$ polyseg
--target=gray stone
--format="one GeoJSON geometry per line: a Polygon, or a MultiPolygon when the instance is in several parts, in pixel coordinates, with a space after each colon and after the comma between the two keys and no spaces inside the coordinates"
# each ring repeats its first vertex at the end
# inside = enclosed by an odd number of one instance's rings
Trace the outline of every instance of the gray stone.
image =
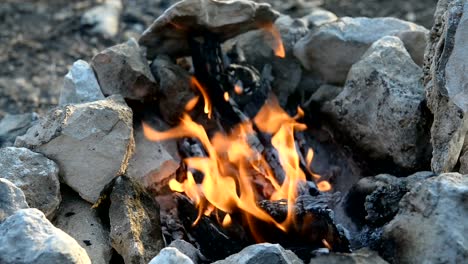
{"type": "Polygon", "coordinates": [[[182,115],[185,111],[185,106],[190,100],[195,97],[195,87],[192,87],[191,76],[187,71],[180,66],[171,62],[171,60],[165,56],[160,56],[151,63],[151,71],[155,77],[159,82],[158,97],[160,113],[164,120],[170,124],[178,124],[182,115]]]}
{"type": "Polygon", "coordinates": [[[61,201],[59,175],[59,168],[56,163],[40,154],[33,152],[28,149],[24,148],[7,147],[0,149],[0,177],[9,180],[24,192],[27,202],[30,207],[40,209],[50,220],[54,217],[61,201]]]}
{"type": "Polygon", "coordinates": [[[305,68],[314,72],[318,72],[326,83],[342,84],[346,79],[348,72],[353,64],[357,62],[366,51],[372,44],[372,43],[385,36],[397,36],[401,38],[414,61],[419,65],[422,65],[423,55],[423,51],[426,44],[426,35],[428,31],[424,27],[408,22],[393,18],[363,18],[365,17],[354,18],[344,17],[334,22],[328,23],[311,30],[305,37],[298,41],[294,49],[294,54],[301,62],[305,68]]]}
{"type": "Polygon", "coordinates": [[[238,53],[242,56],[246,63],[255,67],[258,71],[262,71],[264,66],[269,63],[272,67],[272,74],[274,78],[272,85],[273,90],[276,94],[280,101],[281,105],[285,105],[289,95],[295,92],[302,77],[302,68],[300,63],[293,55],[293,48],[297,41],[307,34],[308,30],[304,21],[286,16],[280,16],[274,23],[274,29],[272,27],[248,32],[229,40],[223,45],[224,50],[236,49],[238,53]],[[272,30],[275,30],[280,34],[285,53],[285,58],[278,57],[273,50],[277,45],[277,41],[272,30]]]}
{"type": "Polygon", "coordinates": [[[64,193],[62,202],[55,221],[55,226],[68,234],[76,240],[81,247],[85,249],[93,264],[108,264],[112,255],[112,247],[110,242],[109,233],[103,225],[92,205],[83,200],[76,194],[71,191],[64,193]]]}
{"type": "Polygon", "coordinates": [[[52,110],[36,125],[29,129],[27,134],[17,138],[15,145],[27,147],[40,153],[57,162],[60,167],[60,174],[64,182],[78,192],[82,198],[92,203],[96,202],[102,189],[115,177],[125,172],[130,158],[133,153],[134,145],[132,117],[132,112],[120,96],[113,96],[104,100],[74,105],[68,105],[52,110]]]}
{"type": "Polygon", "coordinates": [[[433,150],[431,166],[434,172],[452,172],[459,158],[468,129],[468,80],[466,72],[468,65],[468,52],[466,48],[468,44],[468,2],[460,0],[443,0],[438,3],[435,15],[435,22],[430,34],[431,38],[425,53],[424,80],[428,105],[434,115],[434,119],[431,130],[431,139],[433,150]]]}
{"type": "Polygon", "coordinates": [[[6,218],[13,214],[17,211],[21,209],[29,208],[28,204],[27,204],[25,196],[21,189],[15,186],[13,183],[6,179],[0,178],[0,224],[6,218]]]}
{"type": "Polygon", "coordinates": [[[333,253],[326,255],[322,255],[315,257],[311,259],[309,264],[385,264],[389,263],[384,260],[375,252],[364,248],[365,249],[360,249],[351,253],[333,253]]]}
{"type": "Polygon", "coordinates": [[[343,87],[342,86],[338,86],[327,84],[323,84],[313,93],[309,100],[308,104],[312,103],[316,104],[320,106],[327,102],[328,102],[334,99],[343,91],[343,87]]]}
{"type": "Polygon", "coordinates": [[[149,262],[165,245],[164,239],[162,235],[160,221],[160,210],[159,205],[150,194],[145,191],[142,186],[125,176],[120,176],[115,179],[109,195],[110,201],[109,215],[111,230],[110,234],[112,246],[123,258],[126,263],[138,263],[145,264],[149,262]]]}
{"type": "Polygon", "coordinates": [[[261,243],[263,244],[259,244],[248,246],[238,253],[230,256],[226,259],[214,262],[213,264],[301,264],[304,262],[298,258],[292,251],[286,250],[278,244],[261,243]]]}
{"type": "Polygon", "coordinates": [[[103,36],[105,38],[111,38],[116,37],[119,31],[120,16],[123,8],[121,0],[105,0],[103,4],[96,6],[85,12],[81,18],[81,24],[86,27],[90,27],[89,32],[103,36]]]}
{"type": "Polygon", "coordinates": [[[34,122],[38,120],[38,115],[35,113],[27,113],[25,114],[11,115],[9,114],[5,115],[3,119],[1,119],[0,124],[0,147],[12,146],[17,136],[24,135],[29,128],[34,124],[34,122]]]}
{"type": "Polygon", "coordinates": [[[103,94],[107,96],[112,95],[119,94],[128,99],[140,100],[146,97],[154,96],[158,86],[151,72],[148,64],[139,45],[134,39],[130,39],[125,43],[116,45],[106,49],[93,57],[91,64],[97,76],[103,94]]]}
{"type": "Polygon", "coordinates": [[[401,199],[399,213],[390,223],[384,226],[382,240],[382,250],[381,255],[391,263],[464,263],[468,257],[468,238],[467,234],[468,226],[468,207],[466,201],[468,194],[468,176],[456,173],[447,173],[428,179],[417,185],[401,199]]]}
{"type": "Polygon", "coordinates": [[[150,261],[149,264],[162,264],[160,263],[169,264],[194,264],[194,262],[188,257],[182,253],[176,248],[172,247],[167,247],[163,249],[162,249],[159,254],[150,261]]]}
{"type": "Polygon", "coordinates": [[[175,175],[176,170],[179,168],[180,160],[178,156],[173,156],[177,151],[177,145],[175,141],[158,142],[154,142],[147,139],[144,134],[142,128],[137,128],[135,131],[135,153],[130,160],[128,166],[126,175],[136,180],[144,185],[144,186],[149,187],[155,184],[167,184],[171,176],[175,175]]]}
{"type": "Polygon", "coordinates": [[[99,100],[104,99],[104,95],[102,93],[99,85],[93,70],[87,62],[82,60],[77,60],[79,61],[74,62],[72,67],[65,77],[64,80],[64,84],[62,88],[59,101],[59,105],[73,104],[96,101],[99,100]]]}
{"type": "Polygon", "coordinates": [[[172,241],[171,244],[167,247],[172,247],[177,249],[180,252],[189,258],[192,262],[196,264],[201,262],[201,260],[205,260],[205,258],[197,248],[196,248],[191,244],[183,240],[179,239],[172,241]]]}
{"type": "Polygon", "coordinates": [[[387,36],[374,43],[358,63],[354,64],[349,73],[344,89],[334,100],[324,105],[323,110],[331,116],[336,124],[356,145],[369,154],[369,158],[390,161],[404,169],[414,170],[428,162],[430,153],[430,144],[426,127],[428,122],[423,113],[424,89],[420,81],[421,69],[413,62],[399,38],[387,36]]]}
{"type": "MultiPolygon", "coordinates": [[[[365,223],[374,226],[381,226],[393,219],[399,209],[399,203],[403,196],[419,183],[431,177],[435,176],[435,174],[431,172],[419,172],[406,177],[397,177],[387,174],[380,174],[376,176],[363,178],[357,182],[349,192],[347,199],[349,204],[356,203],[356,201],[363,201],[363,203],[358,205],[363,207],[358,209],[359,212],[365,212],[365,223]]],[[[354,217],[358,217],[362,218],[356,220],[360,221],[364,220],[364,216],[362,213],[354,217]]]]}
{"type": "Polygon", "coordinates": [[[87,255],[85,250],[72,238],[64,232],[59,229],[54,227],[38,209],[22,209],[6,219],[0,226],[0,263],[5,264],[19,264],[23,263],[48,264],[52,263],[75,264],[91,264],[91,261],[87,255]]]}
{"type": "Polygon", "coordinates": [[[271,8],[269,4],[258,3],[248,0],[219,1],[215,0],[183,0],[170,7],[165,13],[155,20],[151,26],[143,33],[139,40],[140,45],[147,47],[147,55],[148,59],[154,59],[157,55],[164,54],[168,55],[172,57],[190,55],[190,50],[188,40],[188,34],[192,33],[196,34],[204,31],[208,31],[217,34],[221,41],[224,41],[240,34],[259,27],[261,25],[272,24],[279,14],[271,8]]]}
{"type": "Polygon", "coordinates": [[[302,18],[307,24],[309,28],[313,29],[312,28],[320,26],[324,24],[336,21],[338,18],[335,14],[329,11],[322,9],[318,8],[313,10],[311,10],[313,11],[306,16],[302,18]]]}

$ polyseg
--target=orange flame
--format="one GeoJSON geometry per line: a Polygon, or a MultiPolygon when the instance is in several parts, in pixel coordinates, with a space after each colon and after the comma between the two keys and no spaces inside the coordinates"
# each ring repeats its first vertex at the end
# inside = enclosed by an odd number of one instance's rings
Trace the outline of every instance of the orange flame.
{"type": "MultiPolygon", "coordinates": [[[[200,141],[207,153],[207,157],[191,157],[183,160],[187,167],[187,177],[182,183],[174,179],[170,181],[169,186],[174,192],[183,192],[194,202],[198,209],[198,217],[194,224],[198,222],[202,215],[209,215],[219,210],[225,213],[222,223],[223,227],[229,225],[232,221],[232,213],[239,212],[243,213],[250,225],[253,218],[273,224],[281,230],[286,231],[294,222],[294,206],[297,195],[297,188],[300,183],[306,181],[305,173],[300,169],[300,161],[294,139],[294,131],[307,129],[305,125],[298,123],[297,119],[303,115],[303,111],[298,111],[298,115],[291,117],[278,105],[277,101],[270,99],[260,110],[254,120],[242,123],[236,126],[230,134],[216,133],[210,139],[202,126],[192,121],[189,115],[184,114],[178,126],[165,131],[156,131],[143,122],[143,131],[148,140],[157,141],[186,137],[196,138],[200,141]],[[261,131],[272,135],[271,143],[278,152],[280,161],[286,176],[283,184],[278,183],[268,163],[258,151],[249,144],[251,138],[255,136],[253,125],[254,123],[261,131]],[[272,200],[286,199],[288,206],[287,218],[282,222],[278,222],[257,205],[259,197],[272,200]],[[200,184],[196,183],[192,174],[193,169],[204,174],[203,180],[200,184]]],[[[307,158],[308,162],[312,162],[313,152],[308,153],[307,158]]],[[[255,235],[255,229],[251,232],[255,235]]]]}
{"type": "Polygon", "coordinates": [[[194,87],[201,93],[204,100],[204,113],[208,115],[209,118],[211,118],[212,112],[212,107],[211,103],[209,99],[208,93],[206,90],[199,82],[196,78],[192,76],[191,79],[191,83],[193,87],[194,87]]]}
{"type": "Polygon", "coordinates": [[[280,32],[274,24],[270,23],[262,26],[261,27],[264,31],[270,34],[273,38],[273,42],[271,43],[270,44],[276,56],[281,58],[285,58],[286,54],[285,51],[280,32]]]}

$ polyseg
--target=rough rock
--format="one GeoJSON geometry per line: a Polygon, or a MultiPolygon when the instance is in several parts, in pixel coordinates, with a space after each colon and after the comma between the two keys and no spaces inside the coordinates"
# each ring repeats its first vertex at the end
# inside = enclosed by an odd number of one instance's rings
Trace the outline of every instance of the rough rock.
{"type": "Polygon", "coordinates": [[[426,43],[427,29],[412,23],[393,18],[369,18],[361,17],[355,18],[343,17],[335,22],[327,23],[310,31],[305,37],[298,41],[294,49],[294,54],[301,62],[304,67],[311,71],[319,73],[325,82],[337,84],[342,84],[346,79],[348,72],[353,64],[357,62],[366,51],[372,44],[372,43],[385,36],[398,36],[404,43],[412,58],[418,65],[422,65],[423,53],[426,43]]]}
{"type": "Polygon", "coordinates": [[[40,154],[33,152],[25,148],[5,147],[0,149],[0,177],[9,180],[24,192],[27,202],[30,207],[39,209],[50,219],[54,217],[61,201],[59,177],[59,168],[56,163],[40,154]]]}
{"type": "Polygon", "coordinates": [[[214,262],[213,264],[274,264],[301,264],[304,262],[298,258],[292,251],[286,250],[278,244],[261,243],[249,246],[245,248],[237,254],[232,255],[225,259],[214,262]]]}
{"type": "Polygon", "coordinates": [[[150,194],[145,191],[142,186],[125,176],[120,176],[113,181],[109,196],[110,202],[109,215],[111,230],[110,234],[112,246],[123,258],[126,263],[137,263],[146,264],[166,245],[161,231],[160,218],[160,210],[159,205],[150,194]]]}
{"type": "Polygon", "coordinates": [[[322,255],[315,257],[311,259],[309,264],[385,264],[389,263],[384,260],[375,252],[364,248],[365,249],[360,249],[352,253],[333,253],[326,255],[322,255]]]}
{"type": "Polygon", "coordinates": [[[149,264],[158,264],[162,263],[167,264],[194,264],[194,262],[188,257],[182,253],[176,248],[172,247],[167,247],[163,249],[162,249],[159,254],[150,261],[149,264]]]}
{"type": "Polygon", "coordinates": [[[169,181],[171,175],[175,175],[176,170],[179,168],[180,160],[178,156],[174,157],[172,153],[177,152],[177,146],[175,141],[155,142],[149,140],[145,138],[143,131],[140,127],[135,130],[135,153],[130,160],[128,166],[126,175],[136,180],[145,186],[148,187],[155,183],[165,182],[169,181]]]}
{"type": "Polygon", "coordinates": [[[153,60],[158,54],[166,54],[172,57],[190,55],[189,40],[189,35],[197,35],[207,31],[217,35],[220,40],[224,41],[240,34],[259,27],[261,25],[272,24],[279,14],[272,9],[270,5],[262,3],[258,3],[248,0],[220,1],[216,0],[183,0],[170,7],[165,13],[155,20],[151,26],[143,33],[139,40],[140,45],[147,47],[147,58],[153,60]]]}
{"type": "Polygon", "coordinates": [[[336,21],[338,18],[335,14],[329,11],[322,9],[319,8],[315,9],[310,13],[306,16],[301,19],[305,21],[310,29],[320,26],[324,24],[336,21]]]}
{"type": "Polygon", "coordinates": [[[6,179],[0,178],[0,224],[6,218],[13,214],[17,211],[21,209],[29,208],[28,204],[27,204],[25,196],[22,190],[15,186],[13,183],[6,179]]]}
{"type": "Polygon", "coordinates": [[[83,27],[89,28],[89,32],[95,34],[101,35],[105,38],[112,38],[116,37],[119,32],[120,17],[122,10],[123,6],[121,0],[105,0],[103,4],[96,6],[85,12],[81,18],[81,23],[83,27]]]}
{"type": "Polygon", "coordinates": [[[157,84],[151,72],[148,64],[139,45],[134,39],[130,39],[125,43],[116,45],[106,49],[93,57],[91,64],[97,76],[103,94],[107,96],[110,95],[119,94],[128,99],[140,100],[144,98],[153,96],[157,89],[157,84]]]}
{"type": "Polygon", "coordinates": [[[0,147],[12,146],[17,136],[24,135],[26,132],[34,123],[38,119],[38,115],[35,113],[28,113],[24,114],[13,115],[7,114],[0,122],[0,147]]]}
{"type": "Polygon", "coordinates": [[[64,80],[64,84],[62,88],[59,101],[59,105],[73,104],[96,101],[99,100],[104,99],[104,95],[102,94],[101,89],[99,85],[93,70],[87,62],[82,60],[77,60],[79,61],[74,62],[72,67],[65,77],[64,80]]]}
{"type": "Polygon", "coordinates": [[[427,180],[417,185],[401,199],[399,213],[383,230],[383,242],[380,254],[391,263],[464,263],[468,257],[468,238],[467,234],[468,226],[468,207],[466,201],[468,194],[468,176],[455,173],[447,173],[427,180]]]}
{"type": "Polygon", "coordinates": [[[91,264],[91,261],[87,255],[85,250],[72,238],[64,232],[59,229],[54,227],[39,210],[33,208],[31,209],[24,209],[20,210],[0,224],[0,255],[0,263],[9,264],[27,263],[44,264],[56,263],[71,264],[91,264]]]}
{"type": "Polygon", "coordinates": [[[424,75],[424,81],[428,106],[434,115],[434,119],[431,130],[431,139],[433,150],[433,155],[431,164],[432,170],[439,173],[452,171],[457,163],[468,131],[468,80],[466,76],[466,69],[468,65],[468,53],[466,48],[468,44],[468,2],[460,0],[441,0],[438,4],[435,15],[435,22],[430,34],[430,40],[425,52],[424,75]]]}
{"type": "Polygon", "coordinates": [[[118,175],[122,174],[126,169],[134,148],[134,143],[132,123],[132,112],[120,96],[113,96],[104,100],[74,105],[69,105],[51,110],[40,122],[28,130],[27,134],[17,138],[15,145],[27,147],[44,155],[57,162],[60,168],[60,175],[65,183],[79,193],[82,198],[92,203],[96,202],[103,187],[118,175]]]}
{"type": "Polygon", "coordinates": [[[293,48],[297,41],[307,34],[308,28],[302,19],[294,19],[288,16],[280,16],[275,22],[273,27],[248,32],[238,36],[228,41],[224,45],[224,50],[235,50],[248,65],[254,66],[257,70],[261,72],[266,64],[272,65],[272,74],[274,78],[272,85],[273,90],[276,94],[280,101],[281,105],[285,105],[289,95],[295,92],[298,85],[301,80],[302,72],[301,64],[293,55],[293,48]],[[276,56],[273,48],[277,46],[278,40],[274,38],[276,30],[280,34],[285,53],[285,58],[276,56]]]}
{"type": "Polygon", "coordinates": [[[311,103],[312,103],[316,104],[320,106],[334,99],[343,91],[343,87],[342,86],[338,86],[327,84],[323,84],[315,91],[309,99],[307,105],[311,103]]]}
{"type": "Polygon", "coordinates": [[[399,202],[403,196],[418,184],[428,178],[435,176],[433,172],[419,172],[406,177],[397,177],[387,174],[380,174],[376,176],[363,178],[351,188],[346,198],[349,209],[348,214],[353,217],[355,221],[374,226],[381,226],[391,220],[397,213],[399,209],[399,202]]]}
{"type": "Polygon", "coordinates": [[[338,127],[358,146],[374,160],[390,161],[404,169],[414,170],[428,163],[430,153],[430,145],[428,136],[427,121],[424,114],[424,89],[420,80],[421,68],[413,62],[399,38],[387,36],[374,43],[358,63],[354,64],[350,71],[343,91],[333,100],[323,107],[323,111],[329,114],[338,127]]]}
{"type": "Polygon", "coordinates": [[[164,120],[170,124],[177,124],[180,120],[180,118],[185,111],[185,106],[195,95],[191,82],[191,77],[189,73],[179,65],[173,63],[170,59],[165,56],[160,56],[151,63],[151,71],[159,83],[159,87],[157,96],[159,103],[159,110],[164,120]]]}
{"type": "Polygon", "coordinates": [[[197,248],[196,248],[191,244],[183,240],[179,239],[172,241],[171,244],[167,247],[172,247],[177,249],[177,250],[183,254],[188,257],[196,264],[201,262],[201,260],[205,260],[205,258],[197,248]]]}
{"type": "Polygon", "coordinates": [[[81,247],[83,247],[94,264],[108,264],[112,255],[112,248],[110,242],[109,233],[103,225],[92,206],[71,191],[63,192],[63,201],[58,212],[55,222],[55,226],[68,234],[76,240],[81,247]]]}

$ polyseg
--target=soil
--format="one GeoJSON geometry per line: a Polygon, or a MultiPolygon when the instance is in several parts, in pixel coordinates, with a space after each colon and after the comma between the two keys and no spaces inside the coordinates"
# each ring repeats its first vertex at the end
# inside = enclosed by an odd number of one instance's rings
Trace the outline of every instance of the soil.
{"type": "MultiPolygon", "coordinates": [[[[77,0],[73,1],[61,0],[2,0],[0,7],[0,66],[0,119],[7,113],[15,114],[35,111],[41,114],[57,104],[64,76],[73,62],[78,59],[90,60],[94,55],[104,48],[123,41],[131,37],[135,37],[176,0],[123,0],[124,6],[124,12],[122,16],[119,35],[112,39],[106,39],[90,34],[80,23],[81,16],[85,11],[98,4],[98,0],[77,0]]],[[[432,21],[432,16],[437,0],[416,0],[412,1],[400,0],[389,1],[379,0],[262,0],[266,2],[271,2],[279,11],[296,16],[306,14],[310,8],[305,8],[298,3],[304,2],[311,7],[322,7],[335,13],[339,16],[367,16],[371,17],[392,16],[413,21],[430,28],[432,21]]]]}

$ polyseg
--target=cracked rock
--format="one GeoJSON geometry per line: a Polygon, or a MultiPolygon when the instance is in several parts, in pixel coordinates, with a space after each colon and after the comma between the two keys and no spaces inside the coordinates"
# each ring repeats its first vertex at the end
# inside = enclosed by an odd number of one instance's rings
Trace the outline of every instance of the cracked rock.
{"type": "Polygon", "coordinates": [[[54,217],[61,201],[59,177],[59,168],[56,163],[40,154],[25,148],[7,147],[0,149],[0,177],[11,181],[14,185],[22,190],[30,207],[40,209],[50,220],[54,217]]]}
{"type": "Polygon", "coordinates": [[[96,202],[102,189],[116,176],[124,173],[134,149],[134,143],[132,121],[132,111],[125,103],[122,97],[114,96],[103,100],[81,104],[65,106],[51,110],[40,122],[28,130],[27,134],[17,138],[15,145],[30,148],[57,162],[60,168],[60,176],[66,184],[79,193],[82,198],[92,203],[96,202]]]}

